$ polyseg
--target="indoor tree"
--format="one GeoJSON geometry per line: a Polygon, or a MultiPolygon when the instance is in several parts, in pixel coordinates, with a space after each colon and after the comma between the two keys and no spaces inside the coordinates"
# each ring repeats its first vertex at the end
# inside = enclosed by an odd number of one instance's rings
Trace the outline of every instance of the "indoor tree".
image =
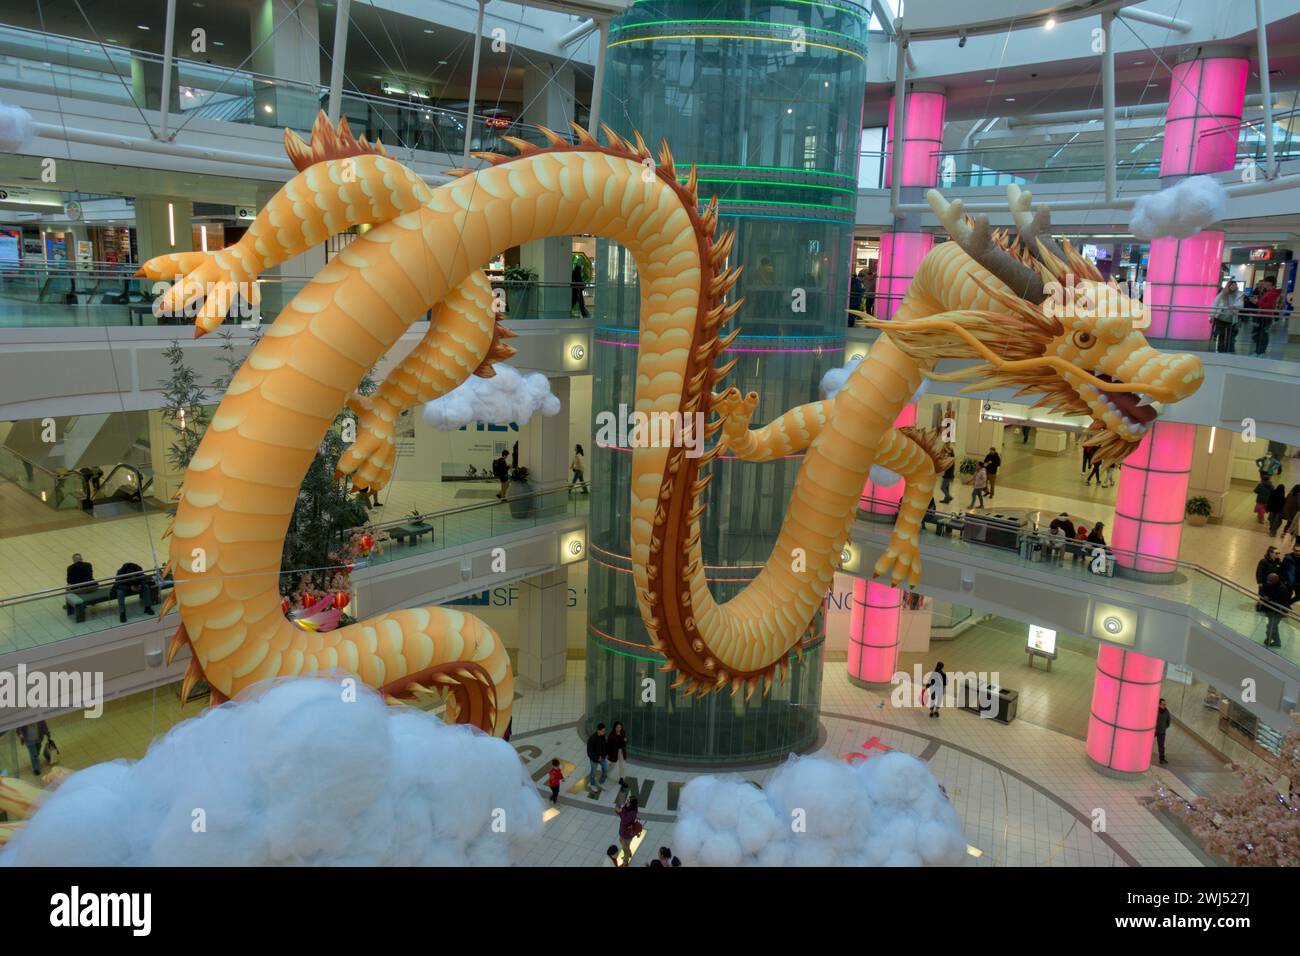
{"type": "Polygon", "coordinates": [[[1283,739],[1274,769],[1266,772],[1252,767],[1230,766],[1241,784],[1230,792],[1195,798],[1189,801],[1162,786],[1157,788],[1158,798],[1178,817],[1185,821],[1192,833],[1207,851],[1237,866],[1293,867],[1300,865],[1300,717],[1292,714],[1297,726],[1283,739]]]}

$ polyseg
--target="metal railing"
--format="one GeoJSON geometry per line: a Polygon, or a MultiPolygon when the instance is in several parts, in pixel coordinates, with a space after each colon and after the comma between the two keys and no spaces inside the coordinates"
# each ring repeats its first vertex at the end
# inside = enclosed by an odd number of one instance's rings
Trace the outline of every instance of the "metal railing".
{"type": "MultiPolygon", "coordinates": [[[[495,500],[422,513],[418,517],[426,528],[404,535],[405,541],[393,540],[382,551],[353,566],[358,568],[430,553],[552,523],[570,517],[583,517],[587,512],[588,495],[570,495],[568,484],[557,484],[519,492],[517,485],[505,501],[495,500]]],[[[66,599],[72,594],[110,589],[116,580],[116,575],[71,587],[65,584],[0,599],[0,654],[51,643],[119,626],[118,614],[78,608],[66,599]]],[[[417,520],[414,514],[404,518],[367,525],[343,534],[365,530],[386,532],[390,535],[417,520]]],[[[344,566],[332,568],[293,569],[279,572],[291,591],[304,571],[345,570],[344,566]]],[[[159,590],[168,585],[158,565],[142,569],[142,576],[160,582],[159,590]]],[[[138,601],[132,601],[127,608],[128,619],[140,620],[138,601]]]]}
{"type": "MultiPolygon", "coordinates": [[[[1255,610],[1257,605],[1267,605],[1294,629],[1300,629],[1300,615],[1294,609],[1262,601],[1257,592],[1195,563],[1071,539],[1063,539],[1041,533],[1033,523],[1016,531],[1016,548],[1005,548],[966,538],[962,533],[968,521],[981,519],[980,512],[928,510],[925,525],[935,525],[935,533],[922,535],[922,541],[937,550],[960,554],[987,566],[1018,566],[1070,577],[1079,583],[1095,586],[1101,579],[1107,588],[1128,592],[1135,606],[1152,597],[1182,603],[1255,644],[1265,645],[1268,616],[1255,610]],[[1125,567],[1149,572],[1141,577],[1124,575],[1125,567]],[[1105,567],[1102,574],[1095,572],[1099,552],[1105,567]],[[1147,576],[1153,571],[1162,575],[1161,581],[1147,576]]],[[[883,538],[887,522],[897,514],[897,502],[865,495],[860,501],[859,519],[880,525],[883,538]]],[[[1294,664],[1300,664],[1300,643],[1293,636],[1270,650],[1294,664]]]]}

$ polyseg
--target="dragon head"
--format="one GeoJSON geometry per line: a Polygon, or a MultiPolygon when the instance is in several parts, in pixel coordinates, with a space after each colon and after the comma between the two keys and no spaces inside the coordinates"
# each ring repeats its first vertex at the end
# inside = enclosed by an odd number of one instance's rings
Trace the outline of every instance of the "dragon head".
{"type": "Polygon", "coordinates": [[[1096,448],[1096,459],[1119,461],[1133,450],[1154,424],[1164,406],[1190,396],[1204,378],[1200,362],[1193,354],[1165,354],[1150,346],[1141,330],[1150,324],[1144,306],[1099,272],[1066,241],[1058,244],[1050,235],[1047,207],[1030,212],[1030,194],[1013,185],[1007,190],[1018,237],[989,229],[986,216],[966,217],[959,199],[950,203],[932,189],[926,198],[958,246],[982,268],[967,275],[1000,310],[948,312],[936,317],[866,323],[884,330],[896,344],[930,369],[940,358],[983,360],[950,373],[927,372],[933,379],[976,380],[963,391],[1016,387],[1018,396],[1039,395],[1034,407],[1048,407],[1063,414],[1089,416],[1093,422],[1087,444],[1096,448]]]}

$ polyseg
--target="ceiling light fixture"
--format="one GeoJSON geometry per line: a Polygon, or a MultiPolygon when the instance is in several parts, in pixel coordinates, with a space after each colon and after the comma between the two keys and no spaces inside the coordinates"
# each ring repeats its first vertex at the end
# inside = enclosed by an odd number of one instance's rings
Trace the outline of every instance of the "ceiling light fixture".
{"type": "Polygon", "coordinates": [[[1016,97],[1006,97],[1005,100],[1007,102],[1015,102],[1016,97]]]}
{"type": "Polygon", "coordinates": [[[1056,25],[1056,20],[1053,18],[1048,18],[1044,24],[1044,28],[1047,30],[1052,30],[1056,25]]]}
{"type": "Polygon", "coordinates": [[[150,27],[142,24],[138,24],[137,29],[144,31],[149,31],[150,27]]]}

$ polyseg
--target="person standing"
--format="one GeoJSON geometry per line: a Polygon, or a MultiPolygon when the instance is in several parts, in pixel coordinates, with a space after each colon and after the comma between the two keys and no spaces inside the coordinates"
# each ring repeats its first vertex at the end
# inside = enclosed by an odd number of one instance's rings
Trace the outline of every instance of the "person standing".
{"type": "Polygon", "coordinates": [[[625,787],[626,767],[625,763],[628,741],[623,724],[619,721],[615,721],[607,740],[607,750],[608,760],[617,765],[619,787],[625,787]]]}
{"type": "Polygon", "coordinates": [[[1085,444],[1082,448],[1082,462],[1081,473],[1088,473],[1094,456],[1096,452],[1096,446],[1085,444]]]}
{"type": "MultiPolygon", "coordinates": [[[[851,276],[849,291],[848,308],[851,312],[861,311],[862,307],[864,286],[860,272],[851,276]]],[[[848,317],[848,324],[851,328],[856,322],[856,317],[850,313],[848,317]]]]}
{"type": "Polygon", "coordinates": [[[1090,458],[1091,466],[1091,471],[1087,476],[1085,482],[1085,486],[1090,486],[1095,477],[1098,487],[1102,487],[1103,482],[1101,470],[1104,461],[1094,456],[1090,458]]]}
{"type": "Polygon", "coordinates": [[[584,494],[588,493],[587,485],[585,481],[585,456],[582,444],[576,444],[574,456],[571,463],[572,478],[571,489],[579,487],[584,494]]]}
{"type": "Polygon", "coordinates": [[[1287,497],[1287,492],[1284,484],[1278,483],[1273,489],[1268,499],[1266,508],[1268,517],[1269,532],[1270,536],[1276,536],[1283,522],[1287,497]]]}
{"type": "Polygon", "coordinates": [[[1262,607],[1267,619],[1266,633],[1264,643],[1265,647],[1277,647],[1281,645],[1280,634],[1280,621],[1289,609],[1294,598],[1293,589],[1278,573],[1270,573],[1266,579],[1260,594],[1263,601],[1262,607]]]}
{"type": "Polygon", "coordinates": [[[1255,462],[1259,475],[1260,481],[1270,480],[1281,473],[1281,464],[1271,450],[1267,450],[1261,457],[1255,460],[1255,462]]]}
{"type": "Polygon", "coordinates": [[[492,461],[492,476],[500,482],[500,490],[495,496],[499,499],[505,500],[510,484],[510,469],[507,451],[503,449],[500,456],[492,461]]]}
{"type": "Polygon", "coordinates": [[[587,740],[587,754],[591,767],[588,783],[591,790],[596,790],[606,782],[608,774],[608,749],[606,735],[606,727],[605,723],[599,723],[594,733],[587,740]],[[596,780],[597,769],[601,772],[600,781],[596,780]]]}
{"type": "Polygon", "coordinates": [[[1155,734],[1158,750],[1159,763],[1163,765],[1167,763],[1165,748],[1166,734],[1171,722],[1171,714],[1167,707],[1167,700],[1162,697],[1159,701],[1155,727],[1155,734]]]}
{"type": "Polygon", "coordinates": [[[862,272],[863,292],[863,301],[864,311],[874,316],[874,309],[876,293],[877,276],[874,262],[862,272]]]}
{"type": "Polygon", "coordinates": [[[996,484],[996,477],[1001,464],[1001,458],[995,448],[991,446],[988,453],[984,459],[984,463],[987,475],[987,480],[988,496],[990,499],[995,496],[996,484]]]}
{"type": "Polygon", "coordinates": [[[571,313],[575,306],[580,310],[581,317],[588,319],[589,315],[584,296],[584,289],[586,284],[584,272],[581,264],[575,259],[571,273],[571,313]]]}
{"type": "Polygon", "coordinates": [[[627,799],[626,803],[614,806],[613,810],[618,816],[620,821],[618,835],[623,857],[623,865],[629,865],[633,854],[632,843],[642,832],[644,828],[638,819],[638,802],[636,797],[632,796],[627,799]]]}
{"type": "Polygon", "coordinates": [[[1235,280],[1229,279],[1228,283],[1216,296],[1211,306],[1212,334],[1215,352],[1226,353],[1231,352],[1235,343],[1235,331],[1238,318],[1238,311],[1242,306],[1242,297],[1235,280]]]}
{"type": "Polygon", "coordinates": [[[1258,297],[1255,308],[1254,331],[1254,356],[1264,356],[1269,344],[1269,329],[1278,314],[1281,303],[1281,293],[1272,277],[1264,277],[1260,283],[1262,290],[1258,297]]]}
{"type": "Polygon", "coordinates": [[[72,562],[66,569],[66,583],[70,591],[86,590],[89,586],[94,584],[95,578],[93,567],[89,562],[84,561],[80,553],[73,553],[72,562]]]}
{"type": "Polygon", "coordinates": [[[19,728],[17,733],[20,740],[28,750],[33,774],[39,777],[41,773],[41,745],[45,738],[50,734],[46,722],[42,720],[19,728]]]}
{"type": "Polygon", "coordinates": [[[1292,487],[1285,501],[1283,509],[1283,518],[1284,534],[1296,535],[1300,521],[1300,483],[1292,487]]]}
{"type": "Polygon", "coordinates": [[[977,468],[972,480],[972,494],[969,508],[975,508],[977,497],[981,509],[985,508],[985,489],[989,482],[989,480],[985,465],[981,463],[977,468]]]}
{"type": "Polygon", "coordinates": [[[1255,502],[1254,507],[1258,524],[1265,524],[1265,517],[1268,511],[1268,504],[1274,490],[1270,476],[1264,475],[1254,489],[1255,502]]]}
{"type": "Polygon", "coordinates": [[[944,669],[944,665],[941,661],[936,663],[934,670],[930,675],[926,689],[929,706],[929,717],[936,718],[940,716],[939,709],[943,702],[947,679],[947,675],[944,669]]]}
{"type": "Polygon", "coordinates": [[[551,762],[551,767],[548,774],[548,783],[551,793],[551,801],[553,805],[557,804],[560,785],[565,778],[558,758],[553,758],[551,762]]]}
{"type": "MultiPolygon", "coordinates": [[[[1259,594],[1262,597],[1265,584],[1269,575],[1273,574],[1282,575],[1282,558],[1280,550],[1276,547],[1270,545],[1267,549],[1264,557],[1258,562],[1255,574],[1259,594]]],[[[1256,610],[1261,612],[1265,609],[1262,604],[1258,604],[1256,610]]]]}
{"type": "Polygon", "coordinates": [[[950,503],[953,499],[950,493],[950,486],[955,476],[956,462],[954,451],[951,444],[945,444],[942,454],[950,459],[949,465],[942,476],[941,483],[941,493],[943,496],[941,503],[950,503]]]}
{"type": "Polygon", "coordinates": [[[1300,538],[1293,542],[1291,552],[1282,559],[1280,569],[1278,573],[1283,581],[1291,591],[1290,600],[1294,600],[1300,590],[1300,538]]]}

